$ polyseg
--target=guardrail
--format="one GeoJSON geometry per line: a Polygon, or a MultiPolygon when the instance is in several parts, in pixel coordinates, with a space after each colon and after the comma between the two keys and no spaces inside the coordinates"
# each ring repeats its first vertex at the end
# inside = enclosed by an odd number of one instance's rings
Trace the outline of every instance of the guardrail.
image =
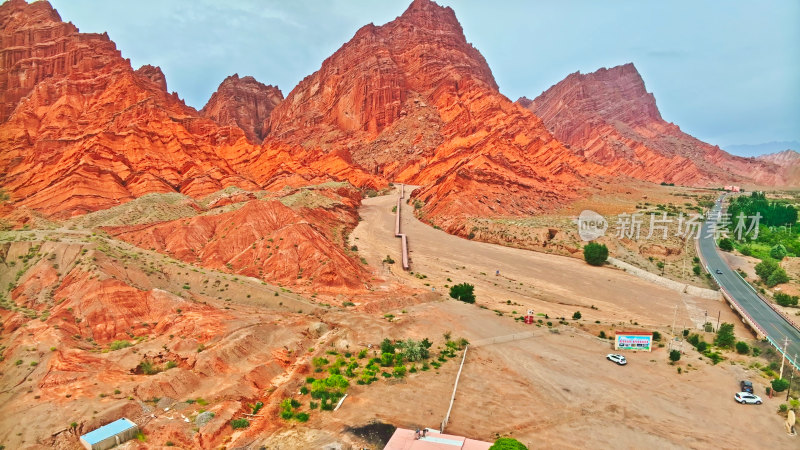
{"type": "Polygon", "coordinates": [[[770,301],[766,298],[751,285],[738,271],[734,270],[734,271],[739,277],[753,292],[756,295],[760,298],[772,309],[780,315],[796,329],[800,330],[800,327],[783,311],[778,308],[770,301]]]}
{"type": "Polygon", "coordinates": [[[397,201],[396,210],[395,237],[401,238],[401,256],[402,268],[405,270],[409,270],[408,243],[407,236],[401,232],[401,213],[402,201],[404,197],[404,185],[400,184],[400,195],[397,201]]]}
{"type": "Polygon", "coordinates": [[[444,433],[444,430],[449,421],[449,419],[453,405],[457,389],[458,384],[463,367],[465,360],[469,344],[465,346],[462,358],[462,361],[458,371],[456,379],[454,384],[454,388],[452,393],[449,407],[446,415],[444,419],[441,424],[440,433],[444,433]]]}

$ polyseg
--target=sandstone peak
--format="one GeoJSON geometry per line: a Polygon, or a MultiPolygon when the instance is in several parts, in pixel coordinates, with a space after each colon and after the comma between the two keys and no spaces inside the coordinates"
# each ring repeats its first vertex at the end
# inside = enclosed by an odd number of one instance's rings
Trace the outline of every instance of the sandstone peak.
{"type": "Polygon", "coordinates": [[[604,68],[587,74],[573,73],[544,92],[531,102],[518,102],[540,117],[551,132],[574,151],[593,161],[612,168],[617,173],[655,182],[667,182],[691,185],[718,185],[724,182],[750,182],[762,184],[780,184],[787,181],[783,175],[778,174],[771,163],[736,157],[684,133],[676,125],[663,121],[652,93],[647,92],[644,81],[634,65],[629,63],[608,69],[604,68]]]}
{"type": "Polygon", "coordinates": [[[136,75],[155,84],[162,92],[167,92],[167,86],[166,79],[160,67],[147,64],[142,66],[135,71],[136,75]]]}
{"type": "Polygon", "coordinates": [[[86,72],[121,60],[119,52],[106,34],[87,33],[81,34],[73,24],[62,22],[60,16],[47,1],[39,1],[28,4],[23,0],[13,0],[0,5],[0,53],[5,57],[0,68],[0,118],[0,123],[6,121],[20,100],[28,95],[36,84],[48,78],[57,78],[68,74],[86,72]]]}
{"type": "Polygon", "coordinates": [[[225,78],[200,112],[202,116],[212,119],[221,125],[239,126],[251,142],[259,143],[265,138],[264,126],[273,110],[283,99],[283,95],[278,87],[261,83],[251,76],[240,77],[237,73],[225,78]]]}

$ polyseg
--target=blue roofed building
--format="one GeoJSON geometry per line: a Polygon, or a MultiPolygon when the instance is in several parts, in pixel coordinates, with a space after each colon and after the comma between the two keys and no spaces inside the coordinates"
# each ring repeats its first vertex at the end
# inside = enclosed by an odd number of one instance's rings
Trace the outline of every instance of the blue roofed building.
{"type": "Polygon", "coordinates": [[[126,418],[122,418],[83,435],[79,438],[81,443],[87,450],[105,450],[113,447],[136,437],[139,430],[137,424],[126,418]]]}

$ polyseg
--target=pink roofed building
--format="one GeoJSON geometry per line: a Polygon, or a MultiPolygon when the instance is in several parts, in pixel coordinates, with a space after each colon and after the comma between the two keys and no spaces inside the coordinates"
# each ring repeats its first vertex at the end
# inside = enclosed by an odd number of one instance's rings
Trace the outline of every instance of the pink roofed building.
{"type": "Polygon", "coordinates": [[[491,447],[492,443],[470,439],[464,437],[440,433],[436,430],[426,429],[424,435],[422,431],[418,433],[413,430],[407,429],[397,428],[393,435],[384,448],[386,450],[487,450],[491,447]]]}

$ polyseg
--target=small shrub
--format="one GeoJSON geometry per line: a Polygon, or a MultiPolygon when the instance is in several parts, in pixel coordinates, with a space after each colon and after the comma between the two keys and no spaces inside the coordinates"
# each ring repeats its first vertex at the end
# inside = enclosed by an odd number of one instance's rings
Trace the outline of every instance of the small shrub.
{"type": "Polygon", "coordinates": [[[750,349],[749,345],[746,342],[742,341],[738,341],[737,343],[736,341],[736,349],[737,353],[745,355],[750,353],[750,349]]]}
{"type": "Polygon", "coordinates": [[[669,354],[669,358],[673,363],[679,361],[681,357],[681,355],[680,351],[676,350],[671,350],[669,354]]]}
{"type": "Polygon", "coordinates": [[[109,347],[111,351],[115,351],[120,349],[129,347],[132,345],[129,341],[121,340],[116,340],[111,343],[109,347]]]}
{"type": "Polygon", "coordinates": [[[309,419],[309,414],[304,412],[300,412],[300,413],[295,414],[294,418],[300,422],[307,422],[309,419]]]}
{"type": "Polygon", "coordinates": [[[451,287],[449,293],[450,297],[470,304],[475,303],[474,287],[475,286],[467,283],[461,283],[451,287]]]}
{"type": "Polygon", "coordinates": [[[235,419],[230,422],[232,428],[235,429],[241,429],[248,428],[250,424],[248,420],[246,419],[235,419]]]}
{"type": "Polygon", "coordinates": [[[602,339],[606,339],[606,334],[605,332],[601,330],[598,335],[598,337],[602,339]]]}
{"type": "Polygon", "coordinates": [[[582,316],[580,312],[579,311],[575,311],[577,312],[573,313],[572,318],[573,320],[577,320],[581,319],[582,316]]]}
{"type": "Polygon", "coordinates": [[[601,266],[607,261],[608,255],[608,248],[603,244],[593,242],[589,242],[583,249],[584,258],[587,263],[594,266],[601,266]]]}

